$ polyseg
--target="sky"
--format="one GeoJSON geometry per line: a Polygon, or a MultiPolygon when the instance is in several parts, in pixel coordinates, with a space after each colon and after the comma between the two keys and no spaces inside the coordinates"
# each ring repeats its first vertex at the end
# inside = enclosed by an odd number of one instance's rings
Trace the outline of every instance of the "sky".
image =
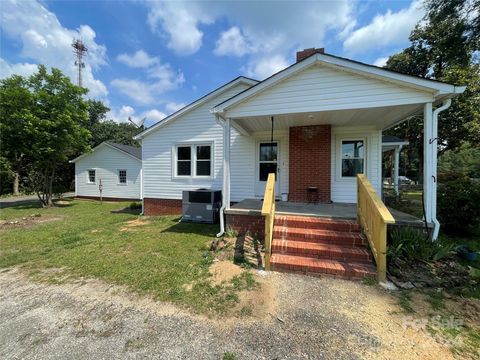
{"type": "Polygon", "coordinates": [[[88,48],[83,75],[83,85],[89,89],[88,97],[103,101],[110,109],[108,118],[122,123],[130,117],[135,121],[145,118],[148,126],[236,77],[241,75],[261,80],[293,63],[296,51],[306,48],[323,47],[327,53],[381,66],[389,56],[408,46],[408,37],[415,24],[425,15],[420,0],[242,1],[177,1],[108,0],[98,1],[0,0],[0,79],[15,74],[27,76],[36,71],[37,64],[59,68],[76,83],[75,60],[71,45],[73,39],[81,39],[88,48]]]}

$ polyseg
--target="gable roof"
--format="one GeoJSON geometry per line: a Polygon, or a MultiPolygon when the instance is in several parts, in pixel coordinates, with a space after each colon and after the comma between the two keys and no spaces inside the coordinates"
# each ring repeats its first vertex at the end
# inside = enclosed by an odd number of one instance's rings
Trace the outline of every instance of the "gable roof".
{"type": "Polygon", "coordinates": [[[244,83],[253,86],[259,82],[258,80],[252,79],[244,76],[240,76],[210,92],[179,110],[170,115],[138,134],[133,137],[136,141],[137,140],[141,139],[153,131],[164,126],[190,111],[210,100],[221,93],[235,86],[240,83],[244,83]]]}
{"type": "Polygon", "coordinates": [[[227,109],[236,105],[264,90],[316,63],[320,63],[331,68],[378,79],[404,86],[426,91],[432,92],[439,100],[463,93],[466,87],[464,86],[458,86],[431,79],[427,79],[394,71],[325,53],[316,52],[311,55],[274,74],[253,86],[218,104],[213,108],[212,112],[220,114],[224,113],[227,109]]]}
{"type": "Polygon", "coordinates": [[[70,163],[74,163],[90,155],[99,149],[106,146],[113,149],[121,152],[137,160],[142,161],[142,151],[141,147],[137,147],[106,141],[100,144],[94,148],[89,152],[83,154],[74,159],[69,161],[70,163]]]}

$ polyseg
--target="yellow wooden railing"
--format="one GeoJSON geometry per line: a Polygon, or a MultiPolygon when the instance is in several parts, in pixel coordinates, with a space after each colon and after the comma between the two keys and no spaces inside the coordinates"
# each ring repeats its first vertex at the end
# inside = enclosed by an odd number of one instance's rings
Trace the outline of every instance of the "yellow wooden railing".
{"type": "Polygon", "coordinates": [[[357,215],[358,221],[362,229],[368,240],[370,247],[375,259],[377,267],[377,279],[381,282],[386,280],[387,226],[396,222],[388,209],[382,201],[367,178],[364,174],[357,174],[357,215]]]}
{"type": "Polygon", "coordinates": [[[268,176],[264,197],[262,209],[262,214],[265,218],[265,270],[269,271],[270,269],[271,246],[272,242],[274,224],[275,208],[275,173],[270,173],[268,176]]]}

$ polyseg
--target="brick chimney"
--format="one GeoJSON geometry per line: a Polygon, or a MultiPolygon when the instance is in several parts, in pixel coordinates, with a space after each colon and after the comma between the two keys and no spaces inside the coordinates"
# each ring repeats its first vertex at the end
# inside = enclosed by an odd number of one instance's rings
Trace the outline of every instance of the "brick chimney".
{"type": "Polygon", "coordinates": [[[301,51],[298,51],[296,54],[296,62],[302,61],[304,59],[316,53],[320,53],[323,54],[324,52],[324,48],[309,48],[301,51]]]}

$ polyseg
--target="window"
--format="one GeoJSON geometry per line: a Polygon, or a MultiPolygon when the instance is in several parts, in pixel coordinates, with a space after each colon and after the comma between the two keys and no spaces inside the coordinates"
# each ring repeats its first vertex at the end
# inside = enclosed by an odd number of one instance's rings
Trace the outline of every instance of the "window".
{"type": "Polygon", "coordinates": [[[127,184],[127,170],[121,169],[123,170],[118,170],[118,183],[121,184],[127,184]]]}
{"type": "Polygon", "coordinates": [[[211,176],[211,168],[212,162],[211,145],[199,144],[195,145],[181,145],[176,147],[176,176],[185,176],[206,177],[211,176]]]}
{"type": "Polygon", "coordinates": [[[349,140],[347,141],[342,141],[341,146],[341,177],[354,177],[358,174],[364,172],[364,140],[349,140]]]}
{"type": "Polygon", "coordinates": [[[277,174],[277,163],[278,143],[259,143],[259,181],[267,181],[268,175],[270,173],[277,174]]]}
{"type": "Polygon", "coordinates": [[[90,183],[94,184],[96,181],[96,171],[94,170],[88,170],[88,176],[87,180],[89,184],[90,183]]]}

